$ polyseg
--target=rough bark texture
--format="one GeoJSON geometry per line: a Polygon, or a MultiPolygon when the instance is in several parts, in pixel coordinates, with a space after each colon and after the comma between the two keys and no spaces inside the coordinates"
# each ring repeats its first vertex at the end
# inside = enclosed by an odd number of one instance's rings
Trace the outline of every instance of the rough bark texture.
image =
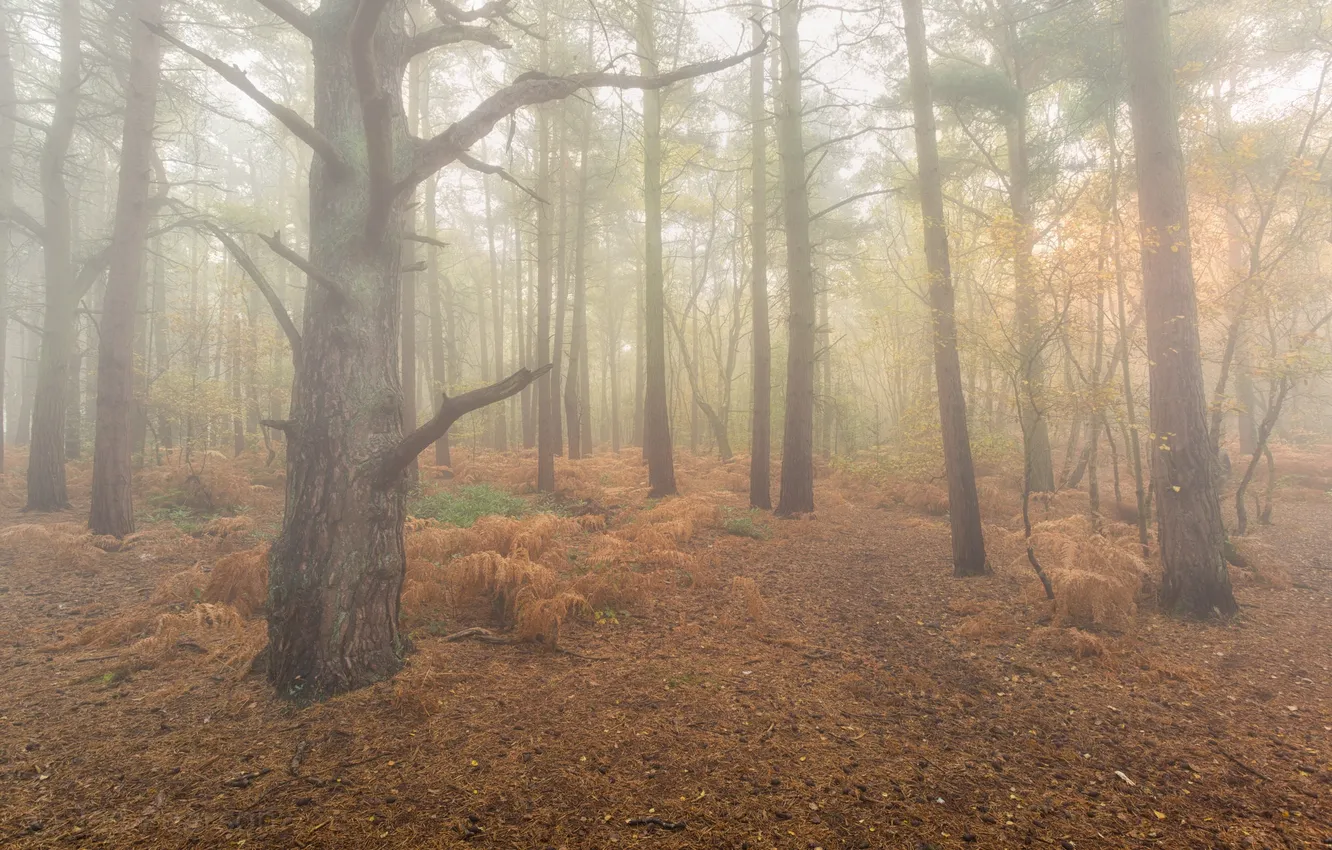
{"type": "Polygon", "coordinates": [[[72,257],[72,222],[71,199],[65,183],[64,164],[73,136],[82,77],[81,62],[82,14],[79,0],[60,0],[60,31],[61,53],[59,86],[52,119],[41,155],[40,180],[43,199],[43,246],[45,281],[45,298],[36,386],[33,401],[31,443],[27,481],[27,510],[50,511],[68,508],[65,469],[65,431],[70,359],[75,335],[74,309],[77,302],[72,257]]]}
{"type": "Polygon", "coordinates": [[[1228,616],[1237,611],[1223,554],[1224,533],[1213,473],[1200,354],[1196,300],[1191,263],[1186,189],[1169,52],[1169,6],[1167,0],[1125,0],[1125,23],[1134,138],[1138,176],[1144,295],[1151,383],[1152,475],[1157,499],[1164,576],[1160,597],[1166,610],[1193,617],[1228,616]]]}
{"type": "Polygon", "coordinates": [[[946,474],[948,485],[954,575],[960,577],[982,575],[987,571],[983,533],[967,425],[965,397],[958,353],[953,290],[949,257],[926,40],[926,33],[921,0],[903,0],[920,186],[933,335],[933,346],[946,474]]]}
{"type": "MultiPolygon", "coordinates": [[[[769,122],[764,90],[764,56],[760,53],[750,59],[749,113],[751,126],[752,207],[751,211],[752,279],[752,415],[751,430],[750,505],[755,508],[770,509],[771,419],[771,352],[768,307],[767,256],[767,166],[766,135],[769,122]]],[[[756,19],[751,26],[751,37],[756,47],[762,41],[762,31],[756,19]]]]}
{"type": "MultiPolygon", "coordinates": [[[[672,496],[676,491],[670,417],[667,398],[663,250],[662,246],[661,123],[661,93],[655,90],[644,92],[644,180],[646,231],[646,258],[644,335],[645,367],[643,425],[643,447],[649,470],[649,489],[652,497],[672,496]]],[[[652,9],[644,0],[640,0],[638,7],[638,44],[643,71],[651,76],[657,74],[655,35],[652,9]]]]}
{"type": "Polygon", "coordinates": [[[161,0],[139,0],[130,26],[129,67],[126,90],[126,106],[115,217],[108,274],[99,333],[95,432],[90,531],[120,537],[135,531],[131,488],[133,451],[131,421],[133,410],[135,368],[134,347],[136,309],[143,286],[146,236],[151,215],[149,200],[152,175],[153,143],[160,64],[159,40],[141,21],[157,23],[161,13],[161,0]]]}
{"type": "MultiPolygon", "coordinates": [[[[403,543],[404,491],[400,486],[376,487],[367,469],[401,437],[403,407],[398,345],[402,307],[399,272],[404,218],[401,200],[377,223],[372,217],[369,168],[357,168],[354,176],[335,176],[324,159],[316,157],[311,168],[310,266],[336,276],[344,296],[311,280],[307,282],[302,363],[294,386],[284,524],[270,554],[269,678],[282,696],[316,698],[369,684],[398,670],[405,645],[398,631],[398,603],[404,569],[403,543]]],[[[348,42],[356,0],[330,0],[314,21],[315,128],[343,145],[340,155],[351,162],[367,157],[362,116],[348,42]]],[[[391,2],[369,47],[378,63],[379,87],[393,117],[385,127],[396,145],[407,146],[400,85],[404,39],[402,4],[391,2]]]]}
{"type": "Polygon", "coordinates": [[[787,270],[789,299],[787,386],[780,495],[776,513],[784,516],[813,511],[813,450],[815,325],[816,309],[809,229],[809,211],[802,131],[801,55],[798,29],[799,11],[797,0],[783,0],[780,11],[781,94],[777,117],[777,135],[782,166],[783,204],[786,226],[787,270]]]}
{"type": "MultiPolygon", "coordinates": [[[[17,97],[7,21],[8,11],[4,2],[0,2],[0,212],[11,210],[14,204],[13,189],[13,159],[16,124],[15,118],[17,97]]],[[[8,215],[0,215],[0,259],[0,473],[4,473],[5,459],[5,412],[6,392],[5,365],[7,349],[8,309],[8,290],[12,243],[11,228],[8,215]]]]}

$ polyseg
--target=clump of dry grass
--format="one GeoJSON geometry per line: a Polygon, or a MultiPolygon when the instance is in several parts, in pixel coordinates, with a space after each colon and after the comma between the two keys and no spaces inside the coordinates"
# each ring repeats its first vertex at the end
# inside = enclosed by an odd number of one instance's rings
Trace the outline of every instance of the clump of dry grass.
{"type": "Polygon", "coordinates": [[[99,563],[105,551],[96,544],[101,540],[90,534],[81,523],[65,522],[61,523],[23,523],[10,526],[0,532],[0,549],[27,556],[56,560],[54,566],[77,569],[89,569],[99,563]]]}
{"type": "Polygon", "coordinates": [[[1050,579],[1055,594],[1055,614],[1058,622],[1118,629],[1129,628],[1136,613],[1138,594],[1151,573],[1143,558],[1130,528],[1107,523],[1098,529],[1084,514],[1033,525],[1032,543],[1050,579]]]}
{"type": "Polygon", "coordinates": [[[254,494],[249,471],[242,460],[226,458],[215,453],[207,453],[187,463],[177,458],[173,462],[144,468],[135,476],[136,498],[158,508],[181,508],[197,514],[234,514],[246,505],[254,494]]]}
{"type": "Polygon", "coordinates": [[[1069,653],[1075,660],[1080,660],[1107,655],[1109,651],[1106,641],[1096,635],[1077,628],[1039,627],[1032,631],[1029,640],[1034,645],[1058,652],[1069,653]]]}
{"type": "Polygon", "coordinates": [[[752,577],[738,576],[732,580],[730,587],[730,594],[733,601],[743,608],[746,616],[753,621],[762,621],[766,612],[766,606],[757,583],[752,577]]]}
{"type": "Polygon", "coordinates": [[[243,617],[248,619],[262,613],[266,606],[268,591],[268,545],[228,555],[216,561],[199,596],[200,601],[206,603],[221,603],[232,607],[243,617]]]}
{"type": "Polygon", "coordinates": [[[568,619],[578,616],[590,616],[591,608],[582,594],[566,591],[544,598],[539,596],[531,586],[521,589],[516,604],[516,633],[519,640],[540,642],[550,647],[558,646],[561,625],[568,619]]]}
{"type": "Polygon", "coordinates": [[[230,537],[247,535],[254,530],[255,524],[253,519],[247,516],[234,516],[218,517],[211,520],[203,528],[201,533],[205,536],[225,539],[230,537]]]}
{"type": "Polygon", "coordinates": [[[267,642],[266,625],[261,621],[250,621],[230,605],[215,603],[199,603],[182,611],[162,613],[148,607],[135,609],[92,626],[62,644],[58,648],[86,647],[103,649],[121,647],[136,659],[136,666],[142,669],[173,658],[185,652],[207,654],[239,674],[243,674],[267,642]]]}

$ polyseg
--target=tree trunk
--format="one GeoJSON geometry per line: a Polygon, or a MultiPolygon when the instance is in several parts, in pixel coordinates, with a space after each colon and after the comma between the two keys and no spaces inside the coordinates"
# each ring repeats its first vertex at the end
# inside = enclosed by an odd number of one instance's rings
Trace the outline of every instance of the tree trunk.
{"type": "MultiPolygon", "coordinates": [[[[1024,439],[1025,464],[1031,492],[1050,492],[1056,489],[1045,406],[1044,357],[1042,350],[1038,300],[1032,267],[1032,253],[1034,240],[1026,132],[1026,100],[1024,92],[1015,117],[1007,126],[1010,179],[1010,198],[1015,230],[1014,258],[1018,338],[1022,388],[1018,401],[1024,439]]],[[[1013,56],[1014,69],[1020,69],[1020,58],[1013,56]]],[[[1019,73],[1017,88],[1022,91],[1019,73]]]]}
{"type": "MultiPolygon", "coordinates": [[[[0,1],[0,210],[10,210],[14,204],[13,179],[17,94],[11,53],[6,4],[0,1]]],[[[9,283],[10,265],[13,261],[11,225],[7,215],[0,222],[0,474],[5,470],[5,367],[7,359],[9,312],[9,283]]]]}
{"type": "Polygon", "coordinates": [[[580,458],[591,449],[590,438],[584,443],[584,436],[590,424],[581,420],[587,389],[586,375],[588,370],[587,352],[586,259],[588,189],[589,179],[588,164],[590,145],[591,115],[585,108],[581,112],[579,180],[575,216],[573,271],[573,295],[569,365],[564,399],[567,422],[568,456],[571,460],[580,458]]]}
{"type": "Polygon", "coordinates": [[[1149,557],[1148,508],[1137,417],[1129,354],[1129,328],[1127,316],[1127,293],[1126,274],[1122,262],[1123,231],[1119,208],[1120,171],[1116,129],[1117,122],[1116,112],[1114,108],[1107,111],[1106,126],[1109,147],[1110,177],[1109,204],[1113,220],[1111,253],[1116,283],[1118,322],[1118,356],[1121,372],[1126,414],[1126,450],[1130,455],[1135,485],[1135,502],[1140,546],[1145,560],[1149,557]]]}
{"type": "Polygon", "coordinates": [[[81,60],[82,18],[80,0],[60,0],[60,78],[52,119],[41,154],[40,179],[44,216],[44,233],[45,299],[37,380],[34,394],[26,510],[53,511],[69,507],[65,476],[66,412],[71,356],[75,335],[75,309],[77,301],[72,256],[72,222],[71,197],[66,187],[64,167],[73,136],[82,81],[81,60]]]}
{"type": "MultiPolygon", "coordinates": [[[[760,53],[750,59],[749,117],[751,128],[752,207],[751,211],[752,279],[752,414],[751,429],[750,503],[753,508],[770,509],[771,421],[771,352],[768,310],[767,255],[767,167],[766,134],[769,121],[764,89],[764,56],[760,53]]],[[[751,37],[755,48],[763,39],[760,23],[756,19],[751,25],[751,37]]]]}
{"type": "MultiPolygon", "coordinates": [[[[490,300],[493,323],[492,339],[493,343],[494,372],[496,376],[502,375],[504,369],[503,346],[502,277],[497,255],[495,227],[492,209],[492,201],[489,181],[485,181],[485,208],[490,267],[491,296],[490,300]]],[[[495,408],[492,436],[492,447],[497,451],[507,451],[507,424],[504,404],[495,408]]]]}
{"type": "Polygon", "coordinates": [[[556,456],[565,455],[564,429],[561,403],[563,382],[567,371],[564,364],[565,328],[568,293],[567,240],[567,201],[568,179],[567,125],[565,109],[561,106],[557,123],[557,167],[558,171],[557,242],[554,254],[554,274],[553,329],[550,416],[556,456]]]}
{"type": "Polygon", "coordinates": [[[1160,593],[1165,610],[1193,617],[1230,616],[1237,611],[1223,554],[1224,532],[1213,472],[1197,322],[1197,308],[1191,264],[1187,196],[1170,61],[1168,0],[1125,0],[1125,28],[1138,182],[1144,293],[1150,376],[1151,427],[1154,435],[1152,473],[1157,498],[1164,577],[1160,593]]]}
{"type": "Polygon", "coordinates": [[[813,431],[815,331],[815,298],[809,229],[807,182],[801,124],[803,119],[801,62],[799,32],[799,8],[796,0],[783,0],[780,10],[781,95],[776,119],[783,186],[783,209],[785,213],[789,302],[787,380],[781,483],[777,514],[786,516],[813,511],[813,431]]]}
{"type": "Polygon", "coordinates": [[[643,418],[645,406],[644,380],[645,374],[645,318],[646,310],[644,300],[646,282],[645,269],[636,264],[634,279],[634,380],[633,413],[631,427],[631,443],[643,449],[643,460],[648,459],[644,439],[644,425],[643,418]]]}
{"type": "MultiPolygon", "coordinates": [[[[550,203],[538,203],[537,256],[537,362],[542,365],[552,362],[551,315],[553,260],[553,239],[550,203]]],[[[555,423],[558,412],[555,407],[556,376],[552,370],[537,382],[537,443],[538,457],[537,488],[539,492],[554,492],[555,485],[554,459],[557,453],[555,423]]],[[[538,144],[538,164],[537,193],[543,198],[549,198],[551,182],[549,140],[549,109],[539,106],[537,122],[538,144]]],[[[544,55],[547,46],[543,41],[542,50],[544,55]]]]}
{"type": "Polygon", "coordinates": [[[126,104],[112,245],[99,336],[92,498],[89,525],[93,534],[124,536],[135,531],[131,488],[133,452],[131,422],[134,405],[135,368],[134,347],[136,312],[143,286],[146,239],[151,213],[149,206],[157,93],[160,71],[160,46],[157,38],[142,22],[157,23],[161,16],[162,0],[139,0],[130,21],[129,69],[126,87],[126,104]]]}
{"type": "MultiPolygon", "coordinates": [[[[663,253],[662,238],[662,205],[661,91],[644,91],[644,186],[646,230],[646,274],[644,328],[645,341],[645,393],[643,413],[643,447],[649,470],[649,493],[653,498],[676,494],[676,485],[667,391],[663,253]]],[[[657,74],[657,57],[653,8],[644,0],[639,0],[637,16],[639,53],[643,74],[657,74]]]]}
{"type": "Polygon", "coordinates": [[[983,575],[987,570],[983,534],[967,425],[965,397],[958,353],[953,291],[947,237],[944,225],[943,195],[935,129],[924,17],[920,0],[903,0],[916,140],[932,321],[935,368],[949,497],[949,512],[955,577],[983,575]]]}

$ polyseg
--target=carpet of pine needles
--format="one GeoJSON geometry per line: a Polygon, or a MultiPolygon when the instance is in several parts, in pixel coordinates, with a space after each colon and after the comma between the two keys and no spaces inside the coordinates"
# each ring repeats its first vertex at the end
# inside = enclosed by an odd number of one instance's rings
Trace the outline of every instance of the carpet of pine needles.
{"type": "MultiPolygon", "coordinates": [[[[839,472],[820,477],[817,515],[784,521],[746,512],[747,465],[679,456],[680,498],[649,502],[638,451],[559,465],[562,496],[522,519],[486,518],[467,530],[424,519],[410,521],[403,622],[414,649],[393,680],[308,708],[277,701],[251,663],[264,646],[265,552],[280,519],[281,476],[255,459],[209,458],[207,469],[147,468],[136,483],[142,529],[124,542],[85,534],[88,469],[71,466],[74,510],[58,516],[21,515],[22,473],[0,476],[0,847],[653,848],[1301,848],[1332,841],[1332,453],[1292,452],[1271,525],[1238,542],[1252,569],[1232,570],[1243,614],[1231,625],[1176,622],[1154,610],[1159,565],[1141,555],[1133,526],[1088,518],[1085,491],[1033,502],[1033,545],[1057,591],[1050,604],[1028,563],[1012,476],[985,476],[980,483],[993,574],[969,581],[950,578],[946,496],[936,484],[872,481],[839,472]]],[[[531,490],[535,459],[521,454],[461,459],[448,482],[422,469],[429,488],[487,482],[521,494],[531,490]]]]}

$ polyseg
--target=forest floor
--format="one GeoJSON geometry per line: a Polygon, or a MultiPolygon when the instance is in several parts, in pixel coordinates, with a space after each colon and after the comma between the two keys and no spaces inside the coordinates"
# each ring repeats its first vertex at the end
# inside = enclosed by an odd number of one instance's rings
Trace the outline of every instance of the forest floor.
{"type": "MultiPolygon", "coordinates": [[[[1146,599],[1119,629],[1070,629],[1058,619],[1012,545],[984,579],[952,579],[947,523],[889,499],[862,498],[825,477],[815,517],[703,526],[682,548],[708,567],[685,580],[659,584],[649,597],[564,623],[556,652],[533,643],[446,642],[448,632],[484,622],[457,611],[444,623],[415,630],[407,668],[392,681],[306,708],[276,700],[262,678],[207,634],[215,609],[167,633],[171,651],[153,658],[129,645],[100,648],[77,637],[162,598],[162,580],[272,534],[278,508],[271,493],[243,535],[217,525],[187,530],[160,516],[124,551],[94,552],[69,531],[36,532],[28,523],[83,522],[86,500],[62,517],[21,516],[12,497],[0,518],[0,847],[153,847],[828,848],[1298,848],[1332,842],[1332,497],[1278,500],[1274,525],[1259,529],[1249,547],[1271,566],[1264,575],[1233,571],[1243,613],[1230,625],[1187,624],[1164,617],[1146,599]]],[[[604,493],[611,526],[629,521],[632,488],[604,493]]],[[[721,505],[744,503],[734,487],[707,494],[721,505]]],[[[250,641],[263,622],[255,618],[233,635],[250,641]]]]}

